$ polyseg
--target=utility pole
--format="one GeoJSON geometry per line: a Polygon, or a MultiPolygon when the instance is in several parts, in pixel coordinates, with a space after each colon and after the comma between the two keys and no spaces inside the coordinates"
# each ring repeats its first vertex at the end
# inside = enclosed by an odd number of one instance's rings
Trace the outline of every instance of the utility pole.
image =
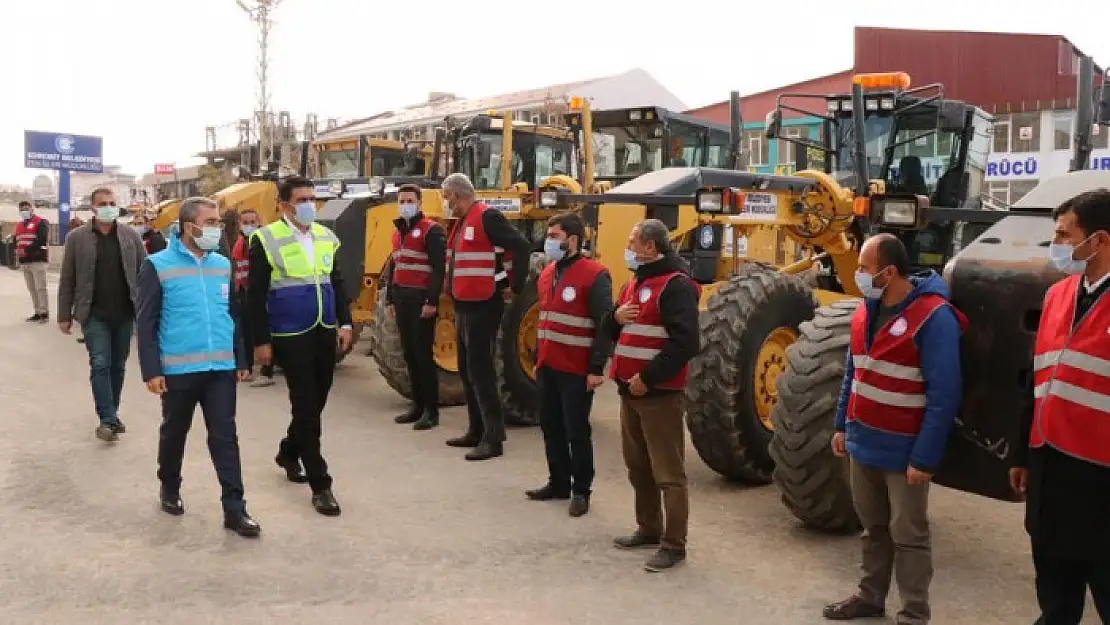
{"type": "Polygon", "coordinates": [[[258,104],[258,133],[260,168],[264,172],[273,156],[266,153],[268,149],[272,150],[273,142],[270,97],[268,86],[268,41],[270,32],[273,26],[272,13],[283,0],[235,0],[238,5],[257,26],[259,33],[259,50],[257,74],[259,81],[258,104]]]}

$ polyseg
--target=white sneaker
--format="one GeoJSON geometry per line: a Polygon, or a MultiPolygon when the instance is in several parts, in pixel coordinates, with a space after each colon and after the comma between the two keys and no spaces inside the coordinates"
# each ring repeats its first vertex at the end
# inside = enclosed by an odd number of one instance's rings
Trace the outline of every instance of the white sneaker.
{"type": "Polygon", "coordinates": [[[255,388],[261,388],[268,387],[274,385],[274,381],[272,377],[259,376],[257,379],[250,383],[250,387],[255,388]]]}

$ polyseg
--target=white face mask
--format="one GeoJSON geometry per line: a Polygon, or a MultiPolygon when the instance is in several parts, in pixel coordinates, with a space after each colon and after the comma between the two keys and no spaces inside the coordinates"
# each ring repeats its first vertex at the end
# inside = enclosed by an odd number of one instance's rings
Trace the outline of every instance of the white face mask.
{"type": "Polygon", "coordinates": [[[1050,244],[1048,251],[1048,259],[1050,264],[1059,271],[1072,275],[1076,275],[1084,273],[1088,262],[1097,254],[1097,250],[1085,259],[1080,260],[1073,257],[1078,247],[1088,242],[1094,235],[1092,235],[1077,245],[1067,243],[1057,244],[1050,244]]]}
{"type": "Polygon", "coordinates": [[[19,212],[21,220],[25,221],[31,219],[33,213],[29,210],[23,210],[19,212]]]}
{"type": "Polygon", "coordinates": [[[205,226],[201,228],[202,232],[200,236],[194,236],[194,241],[199,248],[206,251],[212,251],[219,247],[221,235],[221,228],[217,226],[205,226]]]}
{"type": "Polygon", "coordinates": [[[114,221],[119,217],[120,211],[118,206],[107,205],[109,206],[100,206],[96,208],[96,213],[97,219],[103,222],[110,222],[114,221]]]}
{"type": "Polygon", "coordinates": [[[410,221],[415,217],[418,211],[418,206],[414,203],[403,203],[399,205],[399,214],[401,218],[410,221]]]}

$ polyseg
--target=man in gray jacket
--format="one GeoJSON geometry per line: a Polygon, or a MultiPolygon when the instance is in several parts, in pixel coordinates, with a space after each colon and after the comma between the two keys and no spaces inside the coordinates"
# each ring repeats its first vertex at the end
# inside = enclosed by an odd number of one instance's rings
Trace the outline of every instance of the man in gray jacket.
{"type": "Polygon", "coordinates": [[[58,294],[58,323],[62,333],[71,334],[74,319],[82,327],[90,364],[90,381],[96,410],[100,422],[94,433],[100,440],[114,442],[127,429],[117,416],[130,348],[137,302],[137,272],[147,255],[141,238],[132,228],[117,226],[120,210],[110,189],[100,188],[93,191],[91,201],[95,214],[93,221],[70,232],[66,241],[58,294]]]}

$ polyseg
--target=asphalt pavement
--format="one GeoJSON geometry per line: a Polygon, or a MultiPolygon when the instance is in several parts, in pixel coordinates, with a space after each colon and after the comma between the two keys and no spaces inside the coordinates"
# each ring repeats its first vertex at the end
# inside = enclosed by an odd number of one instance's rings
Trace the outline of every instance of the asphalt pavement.
{"type": "MultiPolygon", "coordinates": [[[[782,506],[773,487],[748,489],[724,483],[689,450],[692,511],[688,561],[676,570],[652,575],[641,568],[648,553],[615,550],[610,538],[633,529],[632,499],[620,455],[617,403],[611,385],[602,388],[594,409],[597,475],[591,513],[580,519],[569,518],[563,503],[527,502],[522,491],[543,484],[546,472],[539,429],[511,429],[504,458],[472,464],[442,442],[465,427],[464,408],[446,409],[440,429],[419,433],[391,421],[406,405],[380,380],[372,360],[359,349],[340,367],[325,417],[323,447],[344,513],[338,518],[319,517],[311,508],[307,486],[287,483],[272,458],[289,420],[284,382],[268,389],[241,388],[238,421],[249,510],[264,528],[261,540],[242,539],[222,528],[218,485],[207,456],[203,420],[197,414],[184,467],[185,517],[169,517],[158,510],[155,468],[159,402],[143,388],[133,350],[120,414],[130,430],[116,445],[97,441],[85,348],[50,325],[26,325],[30,303],[20,274],[0,269],[0,327],[4,356],[0,363],[6,434],[0,440],[0,562],[0,622],[18,624],[216,624],[561,625],[665,623],[669,625],[798,625],[822,623],[821,606],[853,592],[858,576],[859,538],[827,536],[804,530],[782,506]]],[[[936,572],[932,592],[936,625],[1030,624],[1036,616],[1031,563],[1020,507],[937,488],[931,501],[936,572]]],[[[896,592],[887,604],[891,615],[898,609],[896,592]]]]}

